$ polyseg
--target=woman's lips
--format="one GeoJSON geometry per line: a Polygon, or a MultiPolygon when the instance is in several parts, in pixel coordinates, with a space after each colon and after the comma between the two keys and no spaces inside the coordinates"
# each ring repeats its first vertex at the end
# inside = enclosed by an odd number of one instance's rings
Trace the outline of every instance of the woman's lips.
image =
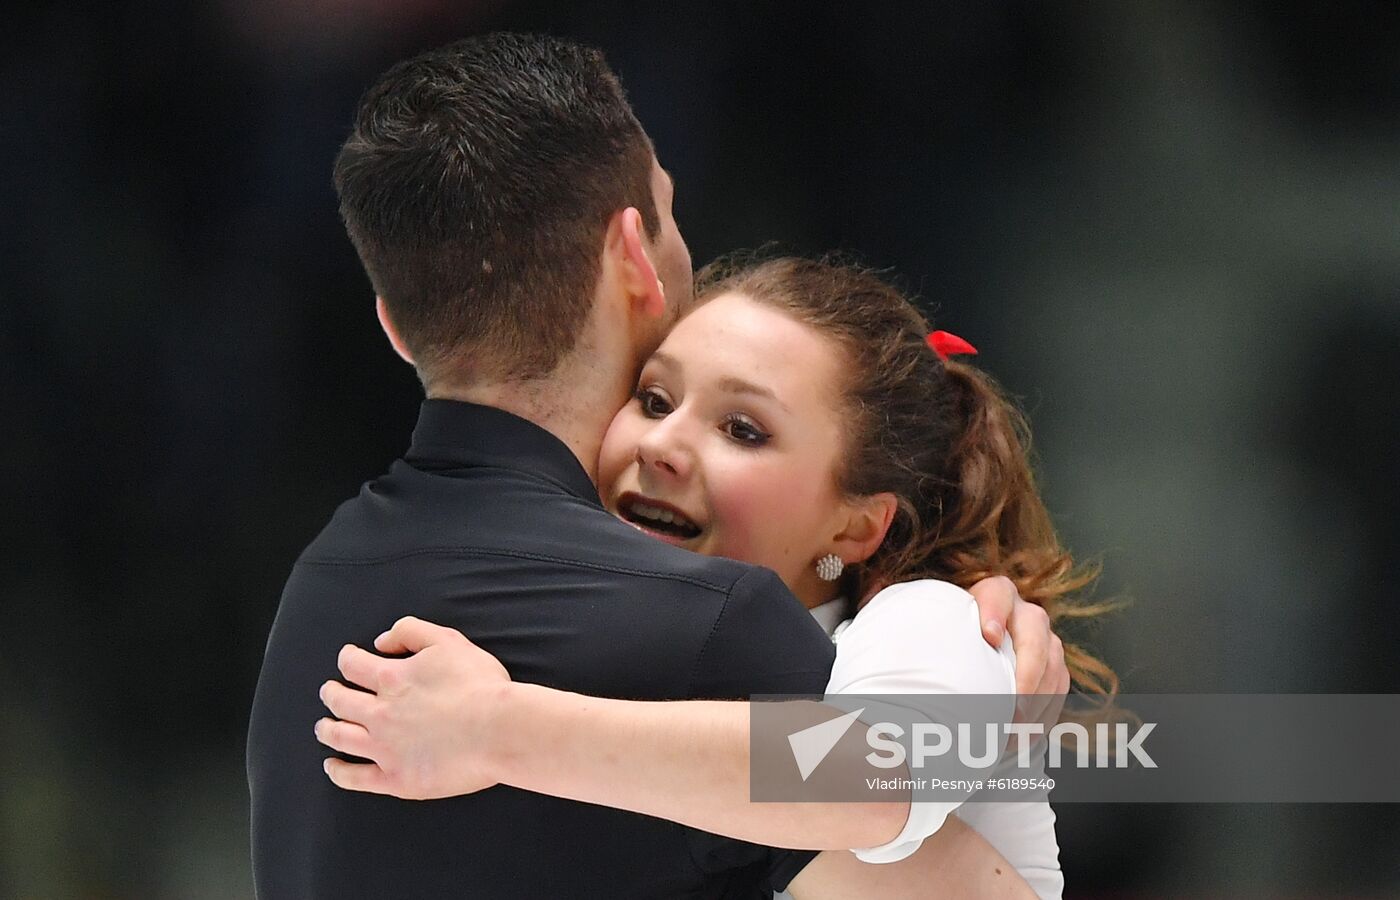
{"type": "Polygon", "coordinates": [[[632,492],[627,492],[620,496],[616,504],[616,514],[637,529],[659,540],[678,546],[683,546],[699,537],[704,530],[681,510],[671,504],[632,492]]]}
{"type": "Polygon", "coordinates": [[[695,539],[673,534],[669,534],[661,532],[629,520],[624,519],[625,522],[640,531],[658,540],[677,546],[683,547],[695,539]]]}

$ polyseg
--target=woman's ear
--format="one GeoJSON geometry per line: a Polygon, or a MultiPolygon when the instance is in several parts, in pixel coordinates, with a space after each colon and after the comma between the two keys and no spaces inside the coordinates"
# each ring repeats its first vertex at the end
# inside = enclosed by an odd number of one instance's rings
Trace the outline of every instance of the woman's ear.
{"type": "Polygon", "coordinates": [[[646,251],[646,240],[640,212],[635,208],[629,207],[621,212],[620,229],[623,259],[623,281],[630,295],[640,301],[642,313],[652,317],[664,317],[666,310],[664,287],[646,251]]]}
{"type": "Polygon", "coordinates": [[[412,356],[389,315],[384,299],[376,295],[376,312],[381,327],[396,353],[406,362],[412,365],[416,365],[412,356]]]}
{"type": "Polygon", "coordinates": [[[831,551],[839,556],[849,565],[863,562],[872,556],[884,540],[898,507],[898,501],[894,493],[884,492],[857,499],[849,503],[844,526],[838,534],[833,537],[831,551]]]}

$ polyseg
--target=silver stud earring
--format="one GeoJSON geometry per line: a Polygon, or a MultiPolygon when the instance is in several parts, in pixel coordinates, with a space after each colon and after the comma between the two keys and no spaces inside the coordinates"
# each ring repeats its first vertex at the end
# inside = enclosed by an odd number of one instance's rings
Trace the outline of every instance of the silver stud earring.
{"type": "Polygon", "coordinates": [[[841,574],[844,568],[844,561],[834,553],[830,553],[817,560],[816,567],[818,577],[824,581],[835,581],[841,574]]]}

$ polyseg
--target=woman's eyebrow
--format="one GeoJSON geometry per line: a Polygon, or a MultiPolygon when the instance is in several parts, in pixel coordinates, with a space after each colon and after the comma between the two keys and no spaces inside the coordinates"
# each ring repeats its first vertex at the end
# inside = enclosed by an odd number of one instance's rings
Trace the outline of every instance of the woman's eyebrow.
{"type": "MultiPolygon", "coordinates": [[[[717,381],[717,386],[720,390],[732,393],[753,395],[770,400],[788,414],[792,414],[791,410],[772,390],[752,383],[736,376],[727,376],[717,381]]],[[[675,373],[679,373],[684,369],[675,357],[661,350],[653,351],[649,363],[657,364],[675,373]]]]}
{"type": "Polygon", "coordinates": [[[774,392],[769,389],[733,376],[722,378],[718,383],[718,388],[732,393],[749,394],[769,399],[786,412],[791,413],[790,408],[780,400],[774,392]]]}

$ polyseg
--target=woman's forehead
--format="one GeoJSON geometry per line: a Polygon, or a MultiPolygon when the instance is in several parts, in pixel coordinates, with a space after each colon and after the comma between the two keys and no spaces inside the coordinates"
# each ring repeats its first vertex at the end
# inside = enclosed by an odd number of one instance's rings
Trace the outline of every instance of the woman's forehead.
{"type": "Polygon", "coordinates": [[[710,300],[680,322],[663,343],[657,356],[667,364],[683,367],[688,377],[706,374],[718,379],[736,377],[762,382],[796,401],[808,396],[816,400],[831,393],[840,356],[834,344],[809,325],[798,320],[790,314],[737,293],[727,293],[710,300]]]}
{"type": "Polygon", "coordinates": [[[731,357],[751,357],[754,364],[774,363],[793,357],[803,357],[805,361],[828,352],[827,342],[810,326],[799,321],[790,314],[737,293],[726,293],[706,302],[677,324],[663,345],[704,358],[731,361],[731,357]]]}

